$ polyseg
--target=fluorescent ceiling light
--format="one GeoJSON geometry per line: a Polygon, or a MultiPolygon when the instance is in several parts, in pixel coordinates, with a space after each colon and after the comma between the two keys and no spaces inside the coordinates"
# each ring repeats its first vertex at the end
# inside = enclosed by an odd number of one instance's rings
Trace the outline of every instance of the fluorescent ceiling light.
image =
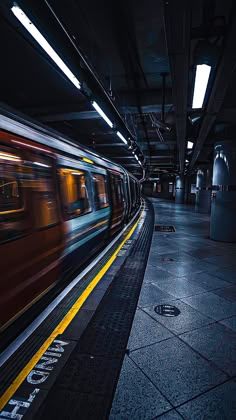
{"type": "Polygon", "coordinates": [[[120,139],[126,144],[129,143],[127,141],[119,131],[117,131],[117,134],[120,139]]]}
{"type": "Polygon", "coordinates": [[[82,160],[87,163],[91,164],[95,164],[94,163],[91,159],[84,157],[83,156],[82,160]]]}
{"type": "Polygon", "coordinates": [[[185,159],[185,162],[188,163],[189,163],[189,160],[185,159]]]}
{"type": "Polygon", "coordinates": [[[92,105],[101,116],[107,123],[111,128],[113,127],[113,123],[110,120],[105,114],[99,106],[94,100],[92,103],[92,105]]]}
{"type": "Polygon", "coordinates": [[[13,13],[16,17],[26,29],[38,43],[51,58],[74,85],[78,89],[82,88],[78,80],[62,60],[50,45],[44,37],[30,20],[27,16],[17,4],[14,5],[11,9],[13,13]]]}
{"type": "Polygon", "coordinates": [[[0,159],[3,160],[18,161],[20,161],[21,160],[19,156],[18,158],[18,156],[7,153],[1,152],[0,155],[0,159]]]}
{"type": "Polygon", "coordinates": [[[36,161],[32,163],[38,166],[49,168],[50,166],[49,165],[38,162],[37,163],[36,161]]]}
{"type": "Polygon", "coordinates": [[[193,145],[194,143],[190,141],[188,141],[187,144],[187,149],[192,149],[193,147],[193,145]]]}
{"type": "Polygon", "coordinates": [[[192,104],[192,108],[196,109],[197,108],[202,108],[209,78],[210,72],[212,67],[205,64],[201,64],[203,65],[197,65],[196,67],[196,71],[194,89],[193,99],[192,104]]]}
{"type": "Polygon", "coordinates": [[[201,117],[202,116],[195,116],[197,117],[193,117],[191,121],[192,121],[192,125],[193,124],[198,121],[201,117]]]}
{"type": "Polygon", "coordinates": [[[134,155],[135,159],[138,161],[139,160],[137,156],[138,155],[134,155]]]}

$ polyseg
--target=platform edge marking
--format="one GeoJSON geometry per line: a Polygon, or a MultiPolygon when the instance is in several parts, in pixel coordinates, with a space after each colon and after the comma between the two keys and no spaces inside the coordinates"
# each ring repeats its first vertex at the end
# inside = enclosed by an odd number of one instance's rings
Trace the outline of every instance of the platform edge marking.
{"type": "Polygon", "coordinates": [[[0,398],[0,411],[2,410],[20,386],[37,363],[56,337],[63,333],[80,309],[96,286],[106,272],[110,267],[116,258],[120,250],[123,246],[125,242],[129,239],[134,232],[138,225],[138,224],[142,217],[143,210],[137,221],[130,231],[126,236],[122,242],[107,262],[99,272],[94,278],[84,291],[57,326],[43,344],[26,365],[14,380],[12,383],[0,398]]]}

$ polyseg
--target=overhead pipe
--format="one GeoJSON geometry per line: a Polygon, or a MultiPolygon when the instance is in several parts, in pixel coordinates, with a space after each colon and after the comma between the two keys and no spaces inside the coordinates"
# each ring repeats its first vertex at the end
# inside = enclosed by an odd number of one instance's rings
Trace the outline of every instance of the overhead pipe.
{"type": "Polygon", "coordinates": [[[169,57],[172,81],[173,101],[176,118],[177,143],[179,155],[179,160],[180,172],[183,173],[184,169],[185,152],[186,144],[186,130],[187,108],[188,83],[189,71],[189,54],[190,46],[191,24],[191,2],[188,0],[179,0],[177,3],[176,0],[163,0],[164,10],[164,18],[167,47],[169,57]]]}
{"type": "Polygon", "coordinates": [[[166,78],[168,74],[167,72],[163,72],[161,73],[162,79],[162,105],[161,120],[164,125],[165,122],[165,102],[166,86],[166,78]]]}

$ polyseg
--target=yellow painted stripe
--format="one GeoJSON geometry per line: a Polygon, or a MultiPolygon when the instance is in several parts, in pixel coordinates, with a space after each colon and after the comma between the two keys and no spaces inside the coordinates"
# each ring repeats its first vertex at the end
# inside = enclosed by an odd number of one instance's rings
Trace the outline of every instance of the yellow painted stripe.
{"type": "Polygon", "coordinates": [[[17,390],[37,363],[56,337],[64,332],[77,313],[98,283],[110,267],[116,258],[120,250],[124,244],[131,236],[135,230],[138,224],[141,217],[141,215],[138,220],[119,246],[107,262],[100,271],[93,279],[65,316],[60,322],[51,334],[27,364],[18,375],[5,392],[0,399],[0,412],[17,390]]]}

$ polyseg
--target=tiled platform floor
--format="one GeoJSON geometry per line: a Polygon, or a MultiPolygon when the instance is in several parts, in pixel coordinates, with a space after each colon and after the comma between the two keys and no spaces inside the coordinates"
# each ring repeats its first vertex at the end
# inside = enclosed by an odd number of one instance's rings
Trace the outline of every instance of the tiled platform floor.
{"type": "Polygon", "coordinates": [[[209,217],[195,213],[193,207],[153,199],[156,224],[175,225],[176,233],[166,233],[154,232],[149,259],[128,346],[110,415],[110,420],[153,419],[158,418],[168,420],[183,419],[199,420],[203,419],[210,420],[236,419],[236,244],[223,243],[211,241],[208,237],[209,217]],[[157,314],[154,310],[158,304],[172,304],[181,311],[177,317],[165,317],[157,314]]]}

